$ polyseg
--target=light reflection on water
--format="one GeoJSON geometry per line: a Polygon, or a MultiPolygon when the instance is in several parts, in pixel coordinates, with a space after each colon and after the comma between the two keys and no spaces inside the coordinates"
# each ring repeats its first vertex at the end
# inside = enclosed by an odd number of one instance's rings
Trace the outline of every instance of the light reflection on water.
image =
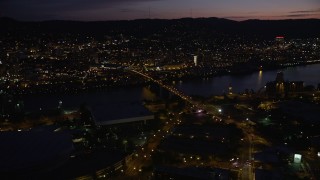
{"type": "MultiPolygon", "coordinates": [[[[234,93],[242,92],[246,89],[252,89],[256,91],[264,87],[267,82],[275,80],[277,72],[281,71],[279,70],[272,70],[270,71],[260,71],[249,74],[241,75],[229,75],[214,77],[209,79],[205,81],[199,80],[185,81],[181,84],[177,85],[177,87],[184,92],[189,95],[199,95],[203,96],[218,95],[228,92],[229,85],[231,85],[234,93]]],[[[284,79],[290,81],[304,81],[306,85],[312,85],[317,86],[320,82],[320,64],[315,64],[305,66],[291,67],[280,70],[284,73],[284,79]]]]}
{"type": "Polygon", "coordinates": [[[259,72],[258,79],[258,83],[257,81],[258,86],[262,86],[261,82],[262,84],[263,72],[261,69],[259,72]]]}
{"type": "MultiPolygon", "coordinates": [[[[131,87],[129,88],[118,88],[106,90],[102,92],[91,92],[73,95],[61,95],[39,96],[34,95],[23,98],[26,110],[29,111],[39,110],[40,106],[43,109],[56,108],[60,100],[63,102],[63,108],[78,108],[82,103],[86,103],[90,106],[102,106],[107,111],[113,114],[115,108],[121,108],[125,112],[126,109],[130,109],[132,104],[142,103],[143,98],[151,100],[155,98],[155,93],[144,87],[131,87]]],[[[259,71],[254,73],[243,75],[227,75],[210,78],[186,81],[179,81],[179,83],[175,83],[175,86],[182,91],[189,95],[194,95],[209,96],[214,94],[217,95],[228,92],[230,84],[234,93],[242,92],[246,89],[252,89],[256,91],[263,87],[269,81],[275,80],[276,74],[279,70],[273,70],[271,71],[259,71]]],[[[317,85],[320,81],[320,64],[313,65],[294,67],[283,69],[285,80],[298,81],[304,81],[306,85],[317,85]]]]}

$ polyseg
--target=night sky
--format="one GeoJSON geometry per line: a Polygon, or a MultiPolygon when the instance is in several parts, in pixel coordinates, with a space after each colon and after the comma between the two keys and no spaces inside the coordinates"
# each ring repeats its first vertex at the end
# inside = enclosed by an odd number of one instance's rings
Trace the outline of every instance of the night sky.
{"type": "Polygon", "coordinates": [[[320,0],[0,0],[0,16],[14,18],[20,20],[36,21],[41,20],[75,20],[94,21],[99,20],[126,20],[135,19],[154,18],[169,19],[187,17],[215,17],[226,18],[235,20],[258,19],[293,19],[320,18],[320,0]]]}

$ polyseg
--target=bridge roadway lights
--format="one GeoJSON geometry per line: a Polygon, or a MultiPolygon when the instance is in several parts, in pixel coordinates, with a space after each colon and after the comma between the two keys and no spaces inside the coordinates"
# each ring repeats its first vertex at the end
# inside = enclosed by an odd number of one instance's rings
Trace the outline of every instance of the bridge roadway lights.
{"type": "Polygon", "coordinates": [[[130,71],[140,75],[144,77],[149,79],[158,84],[164,88],[165,88],[176,95],[188,102],[192,104],[194,104],[191,101],[192,98],[187,96],[182,95],[182,93],[181,93],[177,90],[174,88],[163,84],[161,81],[153,79],[153,78],[145,74],[144,74],[141,72],[134,70],[130,70],[130,71]]]}

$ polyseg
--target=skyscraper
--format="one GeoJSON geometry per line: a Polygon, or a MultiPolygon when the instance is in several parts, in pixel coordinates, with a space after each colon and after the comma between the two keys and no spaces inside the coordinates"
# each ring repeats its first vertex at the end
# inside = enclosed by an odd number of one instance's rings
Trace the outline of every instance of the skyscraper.
{"type": "Polygon", "coordinates": [[[198,64],[198,63],[197,60],[198,62],[198,57],[196,56],[194,56],[194,65],[197,66],[198,64]]]}

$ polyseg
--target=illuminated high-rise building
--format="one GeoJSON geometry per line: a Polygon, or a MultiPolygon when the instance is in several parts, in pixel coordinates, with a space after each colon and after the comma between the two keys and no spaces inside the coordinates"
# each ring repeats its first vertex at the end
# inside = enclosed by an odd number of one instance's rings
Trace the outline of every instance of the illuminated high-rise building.
{"type": "Polygon", "coordinates": [[[194,56],[194,65],[197,66],[198,64],[198,57],[196,56],[194,56]]]}
{"type": "Polygon", "coordinates": [[[276,36],[275,40],[277,41],[275,42],[283,42],[284,40],[284,36],[276,36]]]}

